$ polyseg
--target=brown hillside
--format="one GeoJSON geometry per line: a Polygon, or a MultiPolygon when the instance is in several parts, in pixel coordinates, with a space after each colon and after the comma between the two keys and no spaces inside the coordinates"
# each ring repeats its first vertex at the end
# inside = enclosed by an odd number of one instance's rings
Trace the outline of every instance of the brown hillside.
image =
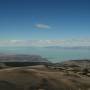
{"type": "Polygon", "coordinates": [[[56,69],[56,71],[49,68],[47,68],[44,66],[33,66],[31,67],[23,67],[15,68],[11,68],[0,70],[0,90],[90,90],[90,77],[85,76],[81,76],[77,74],[64,72],[62,71],[57,71],[56,69]]]}

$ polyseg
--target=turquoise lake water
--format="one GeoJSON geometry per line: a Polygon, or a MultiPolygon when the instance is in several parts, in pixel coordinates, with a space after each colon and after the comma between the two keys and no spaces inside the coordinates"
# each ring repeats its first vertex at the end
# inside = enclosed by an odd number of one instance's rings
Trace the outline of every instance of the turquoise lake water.
{"type": "Polygon", "coordinates": [[[66,60],[82,59],[90,59],[90,48],[89,50],[87,49],[64,49],[58,48],[60,49],[55,48],[57,49],[53,48],[55,49],[51,48],[46,48],[40,47],[42,48],[37,47],[39,48],[35,47],[3,47],[1,48],[0,46],[0,53],[13,54],[26,54],[35,55],[39,55],[43,57],[48,59],[49,60],[53,62],[58,62],[66,60]]]}

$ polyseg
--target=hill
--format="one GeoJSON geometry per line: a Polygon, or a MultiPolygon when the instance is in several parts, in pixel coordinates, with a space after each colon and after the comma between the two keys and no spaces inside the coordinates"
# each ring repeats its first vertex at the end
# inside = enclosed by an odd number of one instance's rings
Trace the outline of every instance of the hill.
{"type": "Polygon", "coordinates": [[[53,68],[47,67],[43,65],[38,65],[40,66],[36,65],[38,66],[33,66],[21,67],[9,68],[5,69],[1,69],[0,72],[0,90],[90,90],[90,77],[89,77],[85,75],[81,75],[77,73],[71,72],[73,71],[68,72],[68,71],[57,70],[53,68]]]}
{"type": "Polygon", "coordinates": [[[7,54],[3,54],[5,55],[0,55],[0,65],[1,67],[5,65],[8,66],[17,67],[26,66],[37,65],[41,65],[44,64],[42,65],[47,64],[52,63],[45,58],[41,58],[43,57],[36,55],[32,55],[18,54],[13,54],[11,55],[7,54]]]}

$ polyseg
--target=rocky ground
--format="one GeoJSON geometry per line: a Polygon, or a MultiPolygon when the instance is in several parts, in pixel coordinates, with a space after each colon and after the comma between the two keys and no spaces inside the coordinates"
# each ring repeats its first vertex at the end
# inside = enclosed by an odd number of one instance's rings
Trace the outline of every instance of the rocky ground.
{"type": "Polygon", "coordinates": [[[90,90],[90,60],[72,60],[64,62],[58,63],[51,63],[47,61],[47,60],[37,56],[32,56],[24,55],[26,56],[21,55],[19,56],[15,55],[13,56],[1,56],[0,61],[2,57],[3,57],[3,59],[0,64],[0,90],[90,90]],[[11,62],[7,63],[4,61],[9,60],[9,59],[15,61],[16,59],[20,60],[22,59],[30,62],[11,62]],[[37,58],[38,62],[37,64],[36,60],[37,58]],[[34,63],[31,62],[33,59],[34,63]],[[42,62],[42,59],[44,63],[40,63],[42,62]],[[9,58],[6,58],[7,57],[9,58]],[[5,62],[2,62],[3,61],[5,62]]]}
{"type": "Polygon", "coordinates": [[[0,72],[0,90],[90,90],[90,77],[86,75],[73,72],[72,70],[66,70],[56,69],[54,66],[53,68],[50,66],[48,67],[44,65],[39,65],[35,66],[32,66],[20,67],[1,69],[0,72]]]}

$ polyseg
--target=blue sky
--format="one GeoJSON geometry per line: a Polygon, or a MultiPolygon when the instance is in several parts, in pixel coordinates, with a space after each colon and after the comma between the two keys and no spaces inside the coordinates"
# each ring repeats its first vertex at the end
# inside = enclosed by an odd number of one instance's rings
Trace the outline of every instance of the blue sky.
{"type": "MultiPolygon", "coordinates": [[[[0,42],[1,40],[0,44],[3,45],[4,43],[8,43],[8,42],[12,44],[13,40],[17,45],[16,41],[18,41],[20,43],[19,41],[26,43],[25,41],[27,41],[32,42],[29,40],[34,40],[34,43],[37,44],[35,42],[42,40],[43,42],[45,41],[47,42],[43,45],[48,44],[47,41],[53,42],[53,40],[60,41],[59,46],[61,42],[64,41],[64,44],[62,45],[66,44],[65,41],[67,42],[71,39],[70,44],[75,45],[79,45],[80,43],[84,45],[90,45],[90,6],[90,0],[0,0],[0,42]],[[80,42],[85,41],[82,43],[80,42]],[[72,40],[73,42],[73,43],[71,42],[72,40]]],[[[55,42],[50,44],[57,45],[55,42]]],[[[22,45],[22,44],[23,43],[19,44],[22,45]]],[[[41,44],[40,42],[39,44],[41,44]]]]}

